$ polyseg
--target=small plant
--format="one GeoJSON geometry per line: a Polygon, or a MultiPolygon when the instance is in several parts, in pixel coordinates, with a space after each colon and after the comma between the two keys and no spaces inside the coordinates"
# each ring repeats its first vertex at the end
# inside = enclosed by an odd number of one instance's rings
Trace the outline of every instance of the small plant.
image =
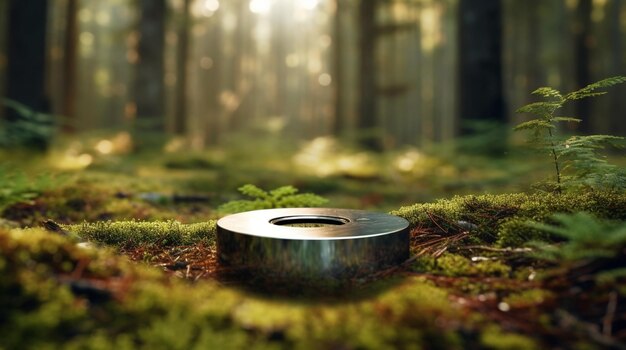
{"type": "Polygon", "coordinates": [[[40,113],[17,101],[6,99],[0,100],[6,107],[15,111],[15,120],[5,124],[4,130],[0,130],[0,146],[4,147],[19,146],[25,146],[45,150],[55,131],[56,127],[54,120],[58,118],[50,114],[40,113]]]}
{"type": "Polygon", "coordinates": [[[608,163],[598,152],[608,145],[616,145],[624,138],[607,135],[573,136],[566,139],[556,137],[557,123],[569,122],[580,123],[580,119],[569,117],[557,116],[556,112],[569,102],[605,94],[607,92],[599,90],[626,82],[626,77],[616,76],[599,81],[576,91],[564,94],[557,90],[549,87],[541,87],[531,93],[543,97],[544,101],[531,103],[518,109],[517,113],[529,113],[537,118],[519,124],[513,129],[517,131],[524,130],[531,131],[533,136],[530,142],[535,143],[550,154],[554,165],[556,182],[555,189],[559,193],[566,184],[571,187],[582,186],[594,188],[606,188],[621,189],[626,188],[626,175],[622,169],[608,163]]]}
{"type": "Polygon", "coordinates": [[[557,214],[553,217],[557,225],[542,223],[528,223],[531,227],[548,232],[566,241],[557,245],[540,245],[538,257],[548,261],[569,263],[583,260],[604,258],[609,259],[619,258],[626,246],[626,223],[599,219],[585,212],[570,214],[557,214]]]}
{"type": "Polygon", "coordinates": [[[325,204],[328,200],[312,193],[298,193],[298,189],[292,186],[283,186],[270,191],[266,191],[252,184],[247,184],[237,189],[243,194],[253,199],[249,200],[236,200],[228,202],[220,206],[218,210],[225,213],[234,213],[252,210],[291,207],[317,207],[325,204]]]}

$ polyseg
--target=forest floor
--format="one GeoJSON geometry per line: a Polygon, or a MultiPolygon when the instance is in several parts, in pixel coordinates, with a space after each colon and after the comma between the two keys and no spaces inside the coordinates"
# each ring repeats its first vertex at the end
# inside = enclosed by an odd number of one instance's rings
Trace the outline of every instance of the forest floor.
{"type": "Polygon", "coordinates": [[[241,148],[230,147],[228,152],[178,153],[135,156],[89,151],[89,146],[36,158],[2,155],[13,165],[2,167],[0,190],[0,348],[147,348],[151,349],[240,348],[388,349],[403,348],[569,349],[626,348],[626,193],[587,191],[561,194],[529,191],[530,184],[549,174],[542,162],[422,153],[409,149],[378,157],[357,151],[340,151],[332,140],[320,140],[299,147],[297,153],[267,144],[254,148],[259,157],[252,157],[241,148]],[[217,264],[215,242],[215,220],[222,215],[219,205],[241,197],[235,189],[248,182],[269,190],[286,184],[330,199],[326,206],[389,211],[410,221],[412,258],[400,266],[343,284],[342,288],[289,286],[258,276],[242,280],[217,264]]]}

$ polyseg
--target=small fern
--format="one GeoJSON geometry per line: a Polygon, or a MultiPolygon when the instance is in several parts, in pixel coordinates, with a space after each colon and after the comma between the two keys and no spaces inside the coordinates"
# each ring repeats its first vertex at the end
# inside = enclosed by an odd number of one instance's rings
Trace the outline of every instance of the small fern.
{"type": "Polygon", "coordinates": [[[60,117],[45,113],[40,113],[17,101],[3,98],[0,102],[10,109],[14,110],[16,115],[16,119],[5,125],[4,130],[0,130],[0,147],[25,146],[45,149],[56,129],[55,119],[60,119],[60,117]]]}
{"type": "Polygon", "coordinates": [[[554,262],[574,262],[582,260],[605,258],[619,258],[626,246],[626,222],[618,222],[599,219],[588,213],[580,212],[573,214],[557,214],[553,217],[558,225],[551,225],[543,223],[528,223],[529,226],[552,234],[565,240],[562,244],[554,245],[540,244],[537,257],[546,260],[554,262]]]}
{"type": "Polygon", "coordinates": [[[312,193],[298,193],[298,189],[292,186],[283,186],[270,191],[266,191],[252,184],[247,184],[237,189],[243,194],[253,199],[247,200],[236,200],[225,203],[218,208],[218,211],[225,213],[234,213],[253,210],[278,208],[297,207],[318,207],[328,202],[328,200],[312,193]]]}
{"type": "Polygon", "coordinates": [[[557,146],[557,151],[564,164],[562,180],[568,187],[578,187],[597,188],[613,190],[621,190],[626,189],[626,172],[621,168],[607,162],[604,156],[597,153],[607,146],[621,147],[620,141],[624,138],[607,135],[590,135],[588,136],[573,136],[569,138],[562,144],[557,146]]]}
{"type": "Polygon", "coordinates": [[[576,91],[564,94],[557,90],[549,87],[541,87],[531,93],[541,96],[545,101],[531,103],[518,109],[517,113],[527,113],[536,116],[536,118],[519,124],[513,129],[517,131],[530,131],[532,135],[530,142],[538,145],[550,154],[555,168],[556,191],[560,193],[563,186],[585,186],[593,188],[608,188],[621,189],[626,188],[626,174],[615,166],[608,164],[604,158],[598,153],[607,145],[617,145],[624,138],[607,135],[573,136],[567,139],[563,139],[556,136],[557,124],[570,122],[579,123],[580,119],[555,115],[556,112],[569,102],[585,98],[603,95],[607,92],[600,90],[622,83],[626,82],[626,76],[616,76],[599,81],[576,91]]]}

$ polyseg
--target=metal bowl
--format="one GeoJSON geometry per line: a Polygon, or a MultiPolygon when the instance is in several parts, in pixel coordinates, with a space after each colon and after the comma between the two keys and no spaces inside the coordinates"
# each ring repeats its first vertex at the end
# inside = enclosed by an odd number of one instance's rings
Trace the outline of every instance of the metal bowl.
{"type": "Polygon", "coordinates": [[[404,219],[393,215],[357,210],[318,208],[290,208],[251,211],[227,216],[217,221],[217,240],[218,258],[221,265],[233,269],[240,269],[252,273],[256,276],[283,278],[295,281],[314,281],[345,280],[367,275],[403,263],[409,256],[409,223],[404,219]]]}

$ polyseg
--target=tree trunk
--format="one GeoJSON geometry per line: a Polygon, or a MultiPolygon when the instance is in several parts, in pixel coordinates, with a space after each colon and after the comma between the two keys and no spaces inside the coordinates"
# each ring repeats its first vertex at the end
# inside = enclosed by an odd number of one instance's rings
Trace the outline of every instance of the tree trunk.
{"type": "MultiPolygon", "coordinates": [[[[574,58],[575,62],[574,75],[575,84],[577,89],[581,88],[591,83],[590,54],[590,50],[593,43],[591,18],[592,6],[592,0],[579,0],[576,10],[573,30],[574,34],[574,58]]],[[[592,132],[591,114],[591,103],[590,99],[581,99],[576,101],[576,116],[583,120],[579,124],[579,130],[585,133],[592,132]]]]}
{"type": "Polygon", "coordinates": [[[135,96],[138,136],[141,137],[164,131],[164,52],[165,18],[166,5],[165,0],[139,0],[141,13],[139,25],[138,62],[136,67],[135,96]]]}
{"type": "Polygon", "coordinates": [[[335,0],[335,15],[333,25],[333,53],[333,68],[332,81],[334,89],[334,113],[333,134],[338,137],[344,135],[345,122],[344,99],[342,88],[342,75],[344,70],[342,53],[344,42],[343,38],[344,36],[342,28],[343,4],[342,0],[335,0]]]}
{"type": "MultiPolygon", "coordinates": [[[[459,12],[459,109],[462,135],[471,135],[476,131],[471,124],[478,122],[493,122],[494,125],[507,123],[503,93],[503,85],[501,51],[502,31],[501,27],[502,9],[501,0],[461,0],[459,12]]],[[[495,154],[499,154],[504,148],[506,140],[504,136],[499,140],[495,140],[488,150],[480,150],[495,154]]]]}
{"type": "MultiPolygon", "coordinates": [[[[3,23],[5,25],[0,25],[0,83],[0,96],[6,96],[6,87],[4,83],[6,82],[6,70],[7,52],[8,26],[5,24],[8,23],[8,11],[9,7],[8,1],[0,1],[0,23],[3,23]]],[[[5,108],[0,100],[0,121],[5,120],[5,108]]]]}
{"type": "Polygon", "coordinates": [[[175,94],[175,109],[174,132],[178,135],[184,136],[187,131],[187,86],[189,46],[189,30],[190,20],[189,22],[190,12],[189,14],[191,0],[184,0],[182,12],[178,27],[178,42],[176,64],[176,68],[177,88],[175,94]]]}
{"type": "Polygon", "coordinates": [[[77,37],[78,29],[77,22],[78,0],[68,0],[66,12],[66,21],[64,45],[63,74],[63,87],[62,115],[68,119],[63,124],[64,131],[69,132],[75,131],[75,125],[70,124],[76,117],[75,113],[76,89],[77,55],[77,37]]]}
{"type": "MultiPolygon", "coordinates": [[[[45,87],[46,45],[47,13],[48,0],[13,0],[9,2],[8,29],[8,41],[7,45],[8,57],[6,98],[22,104],[35,112],[49,112],[49,102],[45,87]]],[[[14,109],[8,108],[5,115],[8,123],[7,132],[9,136],[22,145],[45,151],[49,143],[49,134],[35,132],[28,128],[21,128],[20,124],[26,122],[36,123],[36,120],[24,121],[24,115],[19,113],[14,109]]]]}
{"type": "MultiPolygon", "coordinates": [[[[610,19],[611,23],[610,32],[610,44],[612,48],[611,52],[611,75],[620,75],[624,70],[623,59],[623,48],[621,27],[622,0],[613,0],[610,9],[610,19]]],[[[609,125],[610,133],[616,135],[626,135],[626,128],[623,123],[623,111],[624,103],[621,101],[626,94],[626,87],[619,85],[615,87],[616,91],[610,93],[612,100],[611,104],[609,125]]]]}
{"type": "Polygon", "coordinates": [[[382,146],[378,128],[380,127],[377,114],[377,77],[376,54],[377,31],[376,24],[376,13],[378,0],[361,0],[359,7],[359,69],[358,71],[359,93],[357,127],[357,133],[362,134],[359,138],[361,144],[364,148],[375,151],[381,150],[382,146]]]}

